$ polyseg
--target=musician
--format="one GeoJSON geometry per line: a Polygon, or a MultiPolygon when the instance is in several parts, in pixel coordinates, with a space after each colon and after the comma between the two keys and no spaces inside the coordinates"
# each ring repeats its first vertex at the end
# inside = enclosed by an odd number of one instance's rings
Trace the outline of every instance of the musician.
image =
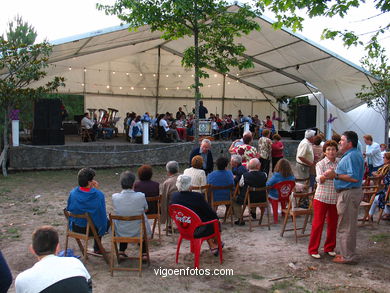
{"type": "Polygon", "coordinates": [[[176,141],[177,142],[181,142],[179,135],[176,129],[170,128],[168,125],[167,118],[167,114],[165,114],[163,118],[159,121],[159,126],[163,128],[166,134],[173,134],[174,138],[176,141]]]}
{"type": "Polygon", "coordinates": [[[206,115],[208,112],[207,108],[204,106],[203,105],[203,101],[198,102],[200,103],[199,108],[199,119],[205,119],[206,117],[206,115]]]}
{"type": "Polygon", "coordinates": [[[103,117],[100,123],[101,125],[101,129],[104,134],[104,138],[111,138],[113,137],[114,129],[110,127],[111,125],[110,118],[109,120],[109,115],[107,112],[103,117]]]}
{"type": "Polygon", "coordinates": [[[181,106],[180,108],[179,106],[178,111],[176,114],[176,119],[179,120],[184,114],[184,120],[186,116],[185,113],[184,111],[183,113],[181,106]]]}
{"type": "Polygon", "coordinates": [[[92,141],[95,141],[96,131],[97,133],[97,127],[96,123],[92,120],[91,121],[90,116],[88,112],[87,111],[84,115],[84,116],[81,121],[81,127],[86,129],[89,133],[92,141]]]}

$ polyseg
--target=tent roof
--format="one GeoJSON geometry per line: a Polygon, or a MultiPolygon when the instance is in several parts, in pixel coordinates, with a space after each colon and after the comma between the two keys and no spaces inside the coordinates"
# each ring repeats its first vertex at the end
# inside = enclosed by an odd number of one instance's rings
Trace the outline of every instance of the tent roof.
{"type": "MultiPolygon", "coordinates": [[[[127,26],[119,26],[72,37],[52,42],[54,46],[50,61],[55,67],[50,70],[49,75],[64,75],[67,79],[66,92],[102,93],[131,95],[139,90],[142,95],[159,96],[166,91],[166,95],[191,95],[191,90],[186,87],[192,83],[191,72],[181,67],[180,60],[185,48],[192,45],[192,39],[186,38],[170,41],[160,39],[162,32],[153,32],[146,26],[130,32],[127,26]],[[124,90],[124,86],[130,86],[134,92],[124,90]],[[123,73],[121,80],[118,74],[114,77],[114,73],[123,73]],[[168,93],[175,88],[176,92],[168,93]],[[137,74],[143,78],[135,78],[137,74]],[[162,77],[157,79],[156,74],[162,77]]],[[[260,24],[262,30],[253,32],[238,39],[246,48],[245,58],[251,58],[255,67],[240,71],[233,69],[224,77],[210,68],[210,79],[205,83],[210,89],[204,88],[207,96],[222,96],[221,83],[226,81],[236,86],[248,88],[244,91],[225,90],[229,93],[234,93],[234,97],[270,100],[275,97],[288,96],[296,96],[321,91],[327,99],[343,111],[348,111],[363,103],[354,96],[360,90],[362,85],[369,85],[376,80],[362,68],[356,65],[300,35],[287,29],[273,30],[272,21],[264,17],[259,17],[255,20],[260,24]]],[[[237,10],[239,6],[230,6],[231,11],[237,10]]]]}

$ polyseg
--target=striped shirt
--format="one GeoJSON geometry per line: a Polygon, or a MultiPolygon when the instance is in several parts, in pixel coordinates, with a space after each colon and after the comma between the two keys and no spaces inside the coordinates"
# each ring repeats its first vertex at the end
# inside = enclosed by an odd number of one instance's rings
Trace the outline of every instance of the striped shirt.
{"type": "Polygon", "coordinates": [[[337,194],[334,185],[333,179],[326,179],[324,183],[320,183],[320,178],[327,170],[331,168],[335,170],[339,161],[337,157],[335,163],[331,161],[326,157],[320,161],[316,165],[316,174],[317,186],[314,198],[315,199],[324,203],[331,204],[336,204],[337,200],[337,194]]]}

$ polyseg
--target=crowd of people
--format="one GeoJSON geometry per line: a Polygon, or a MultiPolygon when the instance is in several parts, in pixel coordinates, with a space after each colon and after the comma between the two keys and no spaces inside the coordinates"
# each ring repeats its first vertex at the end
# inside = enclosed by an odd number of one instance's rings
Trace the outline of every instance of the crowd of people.
{"type": "MultiPolygon", "coordinates": [[[[123,122],[123,128],[126,135],[126,139],[131,142],[141,143],[144,132],[144,124],[141,122],[148,122],[148,130],[149,136],[164,142],[176,142],[189,141],[193,139],[195,126],[195,116],[194,112],[186,114],[180,106],[175,114],[167,112],[163,114],[156,113],[153,118],[147,111],[141,115],[134,112],[127,112],[123,122]]],[[[238,138],[242,135],[245,121],[250,124],[250,131],[256,134],[256,136],[265,136],[262,130],[268,130],[273,134],[275,130],[272,120],[268,115],[264,121],[259,119],[258,115],[250,116],[252,115],[244,116],[240,109],[235,117],[231,114],[224,114],[221,118],[219,114],[208,113],[208,109],[204,106],[202,101],[200,101],[199,114],[199,119],[206,120],[210,123],[210,130],[209,135],[214,137],[214,139],[221,139],[225,140],[238,138]]],[[[118,134],[118,129],[116,125],[116,121],[110,120],[108,113],[103,116],[101,120],[96,116],[90,118],[90,113],[85,113],[81,121],[81,128],[87,130],[93,142],[98,138],[105,139],[112,138],[118,134]]]]}
{"type": "MultiPolygon", "coordinates": [[[[384,188],[377,195],[369,213],[371,221],[377,208],[385,209],[385,217],[389,217],[390,212],[384,204],[384,196],[390,183],[390,154],[378,144],[374,142],[371,135],[364,136],[367,149],[363,153],[356,132],[346,131],[340,136],[336,135],[327,141],[313,130],[307,130],[297,149],[296,158],[295,175],[290,162],[283,157],[284,146],[278,134],[273,135],[271,141],[271,131],[264,129],[257,148],[253,146],[253,135],[250,131],[244,132],[242,138],[235,140],[229,148],[230,160],[222,156],[215,159],[215,171],[211,140],[205,139],[190,154],[188,164],[181,175],[178,161],[169,161],[166,165],[167,177],[161,184],[153,180],[153,167],[143,164],[137,171],[138,182],[134,173],[126,171],[121,174],[118,187],[121,191],[112,195],[113,214],[121,216],[144,215],[147,235],[151,236],[151,229],[147,217],[148,212],[153,214],[158,211],[157,205],[148,204],[147,197],[161,196],[160,208],[162,222],[171,231],[168,208],[172,204],[180,204],[194,211],[204,223],[218,218],[217,209],[210,205],[210,199],[204,186],[237,186],[231,209],[235,218],[234,225],[244,226],[243,208],[247,187],[269,187],[269,191],[250,192],[250,202],[271,202],[274,224],[278,223],[279,201],[284,209],[288,203],[280,198],[275,185],[281,182],[298,180],[305,181],[305,190],[311,189],[315,192],[312,204],[314,213],[310,238],[308,246],[308,254],[316,260],[322,257],[319,250],[323,227],[327,223],[326,239],[323,251],[333,258],[333,262],[341,264],[353,264],[357,262],[356,245],[356,232],[359,204],[363,196],[362,186],[364,177],[375,176],[384,182],[384,188]],[[337,244],[339,254],[335,253],[337,244]]],[[[81,262],[74,258],[62,258],[55,255],[59,251],[58,234],[53,227],[43,226],[34,231],[32,239],[32,252],[39,260],[32,268],[20,274],[15,280],[16,292],[86,292],[91,289],[91,277],[81,262]],[[75,284],[70,291],[60,291],[70,289],[69,284],[75,284]],[[56,288],[51,291],[46,288],[56,288]]],[[[78,185],[70,192],[66,209],[73,214],[89,214],[100,238],[107,234],[110,224],[107,217],[106,197],[99,188],[99,183],[94,179],[96,174],[92,168],[83,168],[78,173],[78,185]]],[[[136,237],[140,234],[140,220],[133,222],[115,221],[115,229],[117,236],[136,237]]],[[[72,230],[76,232],[85,233],[87,224],[84,219],[71,218],[69,223],[72,230]]],[[[214,190],[212,202],[230,200],[230,190],[214,190]]],[[[208,225],[196,231],[193,237],[200,238],[214,234],[214,225],[208,225]]],[[[218,256],[219,252],[217,239],[211,238],[207,241],[212,255],[218,256]]],[[[7,275],[6,263],[0,252],[0,267],[2,274],[7,275]]],[[[119,257],[126,257],[127,244],[119,244],[119,257]]],[[[251,208],[248,216],[254,219],[258,218],[256,208],[251,208]]],[[[95,240],[93,248],[96,254],[103,254],[95,240]]],[[[179,108],[178,115],[182,115],[179,108]]]]}

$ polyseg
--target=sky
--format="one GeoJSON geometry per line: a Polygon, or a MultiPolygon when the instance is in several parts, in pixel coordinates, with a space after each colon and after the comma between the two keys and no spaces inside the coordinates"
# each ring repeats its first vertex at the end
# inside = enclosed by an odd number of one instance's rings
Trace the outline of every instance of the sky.
{"type": "MultiPolygon", "coordinates": [[[[104,12],[96,10],[96,3],[111,4],[116,1],[113,0],[22,0],[0,0],[0,34],[4,34],[7,29],[7,23],[17,15],[22,16],[25,21],[34,26],[38,34],[37,42],[45,39],[52,41],[76,35],[99,30],[105,28],[120,25],[121,21],[116,16],[107,16],[104,12]]],[[[372,17],[379,13],[368,4],[358,9],[354,9],[345,19],[335,18],[318,18],[306,21],[304,25],[304,30],[300,34],[325,47],[345,58],[357,64],[363,55],[363,50],[352,47],[348,49],[343,46],[341,41],[321,40],[320,37],[322,30],[327,27],[343,30],[345,28],[352,28],[357,32],[363,34],[375,30],[388,23],[388,14],[376,17],[372,17]]],[[[379,40],[390,53],[390,34],[389,32],[379,40]]],[[[271,14],[266,15],[272,18],[271,14]]]]}

